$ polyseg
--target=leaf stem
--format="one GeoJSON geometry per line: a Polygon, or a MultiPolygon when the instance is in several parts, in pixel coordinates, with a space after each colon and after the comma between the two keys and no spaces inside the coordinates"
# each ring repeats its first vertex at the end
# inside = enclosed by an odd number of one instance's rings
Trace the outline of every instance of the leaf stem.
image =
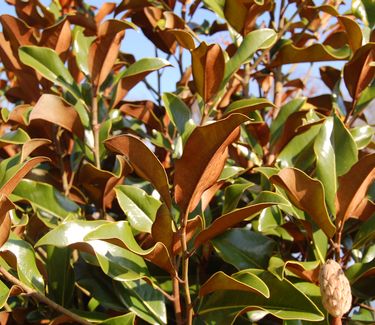
{"type": "Polygon", "coordinates": [[[38,301],[43,303],[47,305],[56,311],[69,317],[77,323],[87,325],[91,325],[91,323],[82,318],[78,315],[72,312],[51,300],[42,294],[33,289],[29,287],[12,275],[6,270],[0,266],[0,272],[4,279],[20,287],[27,294],[32,297],[38,301]]]}
{"type": "Polygon", "coordinates": [[[177,276],[175,276],[172,278],[173,288],[173,301],[176,318],[177,325],[181,325],[183,324],[182,317],[181,307],[179,283],[177,276]]]}
{"type": "Polygon", "coordinates": [[[100,127],[98,119],[98,100],[96,91],[93,92],[92,105],[92,127],[94,138],[94,151],[95,163],[97,168],[100,169],[100,139],[99,137],[100,127]]]}
{"type": "Polygon", "coordinates": [[[190,294],[189,281],[189,273],[188,275],[189,267],[189,256],[187,247],[187,243],[186,230],[188,218],[188,213],[189,209],[186,209],[182,223],[180,231],[181,236],[182,258],[182,278],[184,286],[185,305],[186,311],[186,324],[191,325],[192,323],[193,314],[192,303],[190,294]]]}

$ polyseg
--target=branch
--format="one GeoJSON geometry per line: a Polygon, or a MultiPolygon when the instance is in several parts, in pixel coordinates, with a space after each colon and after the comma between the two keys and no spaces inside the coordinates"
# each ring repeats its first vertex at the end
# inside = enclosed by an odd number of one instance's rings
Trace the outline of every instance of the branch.
{"type": "Polygon", "coordinates": [[[189,269],[189,253],[187,247],[186,227],[187,227],[188,216],[189,206],[185,212],[184,216],[180,230],[181,237],[182,255],[182,278],[184,285],[185,304],[186,308],[186,324],[191,325],[193,318],[193,311],[190,293],[189,282],[189,277],[188,273],[189,269]]]}
{"type": "Polygon", "coordinates": [[[0,266],[0,272],[5,279],[14,284],[20,287],[30,296],[34,298],[40,302],[44,303],[56,311],[69,317],[77,323],[85,325],[89,325],[93,324],[89,322],[60,305],[51,300],[42,294],[33,289],[29,287],[12,275],[6,270],[0,266]]]}

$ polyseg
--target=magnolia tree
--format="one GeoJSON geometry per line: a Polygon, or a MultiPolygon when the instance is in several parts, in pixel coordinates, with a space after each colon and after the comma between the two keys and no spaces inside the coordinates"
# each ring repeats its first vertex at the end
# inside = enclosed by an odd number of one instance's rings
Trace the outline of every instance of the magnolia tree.
{"type": "Polygon", "coordinates": [[[5,0],[17,14],[0,16],[1,102],[0,142],[0,223],[0,324],[234,324],[307,324],[374,323],[375,271],[375,196],[374,111],[370,109],[375,92],[375,62],[374,1],[366,0],[343,4],[339,1],[287,0],[125,0],[95,8],[80,0],[54,0],[46,7],[38,0],[5,0]],[[132,29],[155,49],[151,56],[126,39],[132,29]],[[131,88],[143,84],[150,95],[132,102],[131,88]],[[166,71],[172,71],[178,81],[172,85],[166,71]],[[124,43],[133,53],[124,53],[124,43]],[[167,84],[173,91],[162,91],[167,84]]]}

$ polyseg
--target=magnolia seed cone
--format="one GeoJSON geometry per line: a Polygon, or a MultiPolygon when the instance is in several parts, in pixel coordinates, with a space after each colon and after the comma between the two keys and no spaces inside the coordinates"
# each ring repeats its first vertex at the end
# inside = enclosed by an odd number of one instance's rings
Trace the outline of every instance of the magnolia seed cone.
{"type": "Polygon", "coordinates": [[[344,314],[349,311],[351,306],[352,300],[351,289],[350,284],[339,264],[333,260],[327,260],[325,264],[321,267],[319,275],[320,288],[322,299],[323,304],[326,309],[332,316],[336,317],[340,317],[344,314]]]}

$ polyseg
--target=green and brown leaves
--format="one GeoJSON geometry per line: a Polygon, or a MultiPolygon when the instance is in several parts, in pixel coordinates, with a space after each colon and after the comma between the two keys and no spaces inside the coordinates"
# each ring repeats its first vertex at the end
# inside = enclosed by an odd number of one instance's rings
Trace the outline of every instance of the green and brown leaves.
{"type": "Polygon", "coordinates": [[[368,43],[362,47],[356,52],[351,60],[345,65],[344,70],[344,77],[345,83],[350,94],[353,100],[357,100],[367,85],[374,79],[375,73],[375,67],[369,64],[375,60],[375,43],[368,43]]]}
{"type": "Polygon", "coordinates": [[[326,207],[323,185],[318,181],[313,179],[298,169],[290,168],[286,168],[281,170],[278,174],[271,177],[270,179],[272,183],[284,189],[292,203],[302,210],[305,211],[324,232],[331,239],[335,233],[336,229],[329,216],[326,207]]]}
{"type": "Polygon", "coordinates": [[[227,148],[239,135],[239,125],[249,119],[245,116],[240,114],[233,114],[228,117],[217,122],[208,125],[195,128],[186,143],[182,157],[176,163],[176,168],[174,180],[175,192],[175,200],[183,211],[193,211],[199,202],[204,191],[213,185],[220,175],[227,158],[227,148]],[[200,151],[200,148],[204,148],[203,154],[197,159],[196,153],[200,151]]]}
{"type": "Polygon", "coordinates": [[[167,177],[164,168],[158,159],[142,141],[133,136],[127,135],[120,136],[117,136],[106,140],[105,144],[108,149],[124,155],[136,173],[141,177],[151,182],[162,197],[165,203],[169,206],[171,205],[171,200],[169,192],[169,186],[167,177]]]}

